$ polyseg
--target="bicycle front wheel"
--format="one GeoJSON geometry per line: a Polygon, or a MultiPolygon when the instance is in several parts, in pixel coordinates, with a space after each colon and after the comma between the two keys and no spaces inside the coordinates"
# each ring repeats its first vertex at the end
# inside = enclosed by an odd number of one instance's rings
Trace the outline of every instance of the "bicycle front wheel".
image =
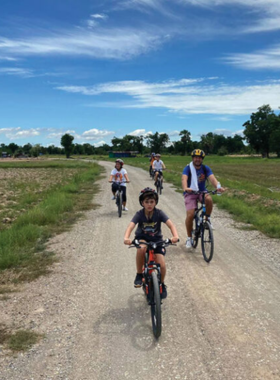
{"type": "Polygon", "coordinates": [[[156,185],[156,187],[158,195],[161,194],[161,183],[159,179],[158,178],[156,185]]]}
{"type": "Polygon", "coordinates": [[[121,217],[122,213],[122,192],[119,193],[118,208],[118,216],[121,217]]]}
{"type": "Polygon", "coordinates": [[[162,322],[161,321],[161,302],[159,284],[157,273],[158,272],[154,271],[152,272],[151,289],[151,296],[150,300],[151,304],[151,313],[152,323],[153,333],[156,339],[161,335],[162,322]]]}
{"type": "Polygon", "coordinates": [[[202,228],[201,239],[201,244],[203,256],[205,261],[208,263],[212,260],[213,255],[214,251],[214,239],[213,232],[211,224],[207,221],[206,220],[203,224],[202,228]]]}

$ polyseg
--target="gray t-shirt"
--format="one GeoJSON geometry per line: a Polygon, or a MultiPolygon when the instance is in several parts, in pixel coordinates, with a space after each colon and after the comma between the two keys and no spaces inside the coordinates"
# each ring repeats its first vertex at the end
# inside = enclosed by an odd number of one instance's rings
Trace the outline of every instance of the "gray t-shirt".
{"type": "Polygon", "coordinates": [[[151,219],[147,219],[147,218],[143,209],[137,212],[134,216],[131,221],[137,225],[138,223],[137,229],[135,233],[135,238],[140,239],[144,239],[147,241],[158,241],[162,239],[161,222],[165,223],[170,218],[161,210],[155,208],[151,219]]]}

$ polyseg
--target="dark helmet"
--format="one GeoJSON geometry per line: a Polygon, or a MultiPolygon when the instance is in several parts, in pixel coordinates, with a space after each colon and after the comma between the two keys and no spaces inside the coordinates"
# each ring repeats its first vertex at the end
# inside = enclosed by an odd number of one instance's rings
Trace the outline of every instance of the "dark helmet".
{"type": "Polygon", "coordinates": [[[155,153],[152,153],[153,158],[155,155],[155,153]]]}
{"type": "Polygon", "coordinates": [[[192,151],[191,155],[192,157],[197,156],[202,157],[204,160],[205,154],[206,153],[202,150],[200,149],[196,149],[192,151]]]}
{"type": "Polygon", "coordinates": [[[157,205],[158,201],[158,195],[156,191],[157,190],[155,190],[151,188],[147,187],[140,191],[139,198],[139,202],[142,207],[143,207],[142,204],[143,201],[145,196],[149,195],[153,196],[156,202],[157,205]]]}

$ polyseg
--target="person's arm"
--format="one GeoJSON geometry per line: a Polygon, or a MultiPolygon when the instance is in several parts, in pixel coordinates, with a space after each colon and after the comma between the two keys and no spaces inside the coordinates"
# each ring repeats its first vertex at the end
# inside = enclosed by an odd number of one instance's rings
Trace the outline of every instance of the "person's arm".
{"type": "Polygon", "coordinates": [[[112,182],[113,178],[113,175],[110,175],[109,180],[109,182],[112,182]]]}
{"type": "Polygon", "coordinates": [[[135,223],[131,222],[130,222],[125,232],[124,239],[124,244],[126,245],[130,245],[132,244],[132,240],[131,242],[130,237],[131,233],[135,227],[135,223]]]}
{"type": "Polygon", "coordinates": [[[192,189],[188,187],[188,176],[184,174],[183,173],[181,181],[182,183],[182,188],[184,192],[190,192],[190,194],[193,190],[192,189]]]}
{"type": "Polygon", "coordinates": [[[127,173],[125,174],[124,175],[124,176],[126,180],[126,182],[130,182],[130,181],[128,177],[127,173]]]}
{"type": "Polygon", "coordinates": [[[172,236],[173,236],[171,240],[173,244],[174,243],[175,243],[179,241],[179,239],[177,231],[175,226],[171,220],[169,218],[166,222],[166,224],[169,228],[171,231],[172,236]]]}
{"type": "MultiPolygon", "coordinates": [[[[211,174],[208,178],[209,180],[213,186],[214,187],[217,189],[218,182],[219,182],[214,175],[215,174],[211,174]]],[[[224,190],[226,189],[222,187],[217,191],[222,192],[226,191],[224,190]]]]}
{"type": "Polygon", "coordinates": [[[162,168],[165,169],[166,169],[166,167],[164,163],[162,161],[162,168]]]}

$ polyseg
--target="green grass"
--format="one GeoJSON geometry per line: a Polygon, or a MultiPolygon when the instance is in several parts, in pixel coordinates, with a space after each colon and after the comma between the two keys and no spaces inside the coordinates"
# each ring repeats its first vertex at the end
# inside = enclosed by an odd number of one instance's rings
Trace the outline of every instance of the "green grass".
{"type": "MultiPolygon", "coordinates": [[[[93,185],[96,180],[100,175],[102,168],[96,164],[92,163],[79,163],[72,161],[66,161],[62,163],[54,163],[64,170],[68,168],[78,167],[80,172],[72,177],[68,183],[46,190],[45,193],[40,195],[43,199],[33,207],[22,213],[10,227],[2,231],[0,237],[0,271],[12,268],[15,272],[14,281],[31,280],[42,274],[47,273],[49,264],[53,262],[54,258],[52,254],[45,251],[44,245],[47,240],[52,234],[57,233],[66,229],[80,216],[80,212],[93,207],[92,200],[93,194],[97,191],[97,187],[93,185]]],[[[33,193],[27,193],[21,200],[19,207],[26,206],[26,200],[32,198],[33,193]]],[[[54,162],[39,162],[39,168],[53,166],[54,162]]]]}
{"type": "Polygon", "coordinates": [[[37,333],[32,331],[24,330],[19,330],[13,334],[9,336],[5,335],[4,343],[9,349],[15,352],[28,350],[33,345],[40,341],[43,337],[43,335],[37,333]]]}
{"type": "MultiPolygon", "coordinates": [[[[233,157],[207,156],[204,161],[204,164],[209,165],[215,175],[227,190],[221,197],[213,197],[214,202],[220,207],[228,211],[237,220],[251,225],[251,227],[263,232],[268,236],[276,238],[280,238],[280,160],[276,158],[268,159],[263,159],[256,157],[233,157]]],[[[174,184],[181,193],[181,177],[183,169],[191,161],[191,157],[173,156],[161,156],[167,168],[164,174],[165,180],[174,184]]],[[[148,172],[149,166],[149,159],[145,157],[138,157],[134,158],[124,158],[125,164],[141,167],[148,172]]],[[[115,159],[109,159],[111,162],[115,159]]]]}

